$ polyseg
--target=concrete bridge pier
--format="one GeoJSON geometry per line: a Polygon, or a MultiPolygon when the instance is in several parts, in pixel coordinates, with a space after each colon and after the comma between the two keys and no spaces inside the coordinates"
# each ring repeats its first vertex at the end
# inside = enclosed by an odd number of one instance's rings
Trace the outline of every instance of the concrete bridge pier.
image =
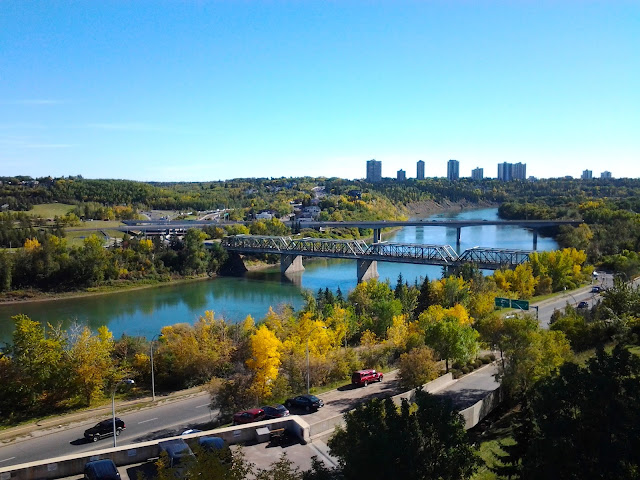
{"type": "Polygon", "coordinates": [[[538,232],[535,228],[533,231],[533,250],[535,251],[537,250],[538,236],[538,232]]]}
{"type": "Polygon", "coordinates": [[[283,254],[281,257],[281,273],[285,275],[304,271],[304,267],[302,261],[302,256],[300,255],[283,254]]]}
{"type": "Polygon", "coordinates": [[[380,243],[381,239],[381,229],[379,228],[374,228],[373,231],[373,243],[380,243]]]}
{"type": "Polygon", "coordinates": [[[360,283],[367,281],[373,278],[378,278],[377,265],[377,261],[373,260],[369,260],[357,259],[357,282],[360,283]]]}
{"type": "Polygon", "coordinates": [[[456,246],[458,246],[459,247],[461,243],[461,227],[457,227],[456,230],[456,246]]]}

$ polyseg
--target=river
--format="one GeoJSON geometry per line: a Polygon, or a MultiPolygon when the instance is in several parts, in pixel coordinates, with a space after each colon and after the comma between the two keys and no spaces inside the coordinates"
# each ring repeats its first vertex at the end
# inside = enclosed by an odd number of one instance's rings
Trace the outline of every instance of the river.
{"type": "MultiPolygon", "coordinates": [[[[303,304],[300,293],[302,288],[316,291],[327,287],[335,292],[339,287],[345,295],[357,285],[355,261],[328,259],[305,260],[305,272],[292,281],[280,277],[279,267],[248,273],[243,278],[220,277],[205,281],[190,282],[74,299],[4,305],[0,307],[0,343],[9,341],[13,330],[11,316],[22,313],[37,321],[68,327],[71,323],[87,324],[93,329],[106,324],[117,338],[123,334],[153,337],[163,326],[184,322],[193,323],[206,310],[213,310],[217,316],[232,322],[242,321],[249,314],[257,320],[265,316],[270,306],[289,304],[296,308],[303,304]]],[[[460,251],[476,246],[531,250],[533,240],[533,233],[520,227],[484,226],[462,228],[460,251]]],[[[455,247],[456,228],[430,227],[405,227],[384,240],[403,243],[450,245],[455,247]]],[[[380,280],[388,279],[394,285],[399,274],[410,284],[425,277],[440,278],[441,267],[378,262],[380,280]]],[[[428,218],[498,220],[496,208],[439,214],[428,218]]],[[[538,237],[538,250],[552,250],[557,248],[556,242],[551,238],[538,237]]]]}

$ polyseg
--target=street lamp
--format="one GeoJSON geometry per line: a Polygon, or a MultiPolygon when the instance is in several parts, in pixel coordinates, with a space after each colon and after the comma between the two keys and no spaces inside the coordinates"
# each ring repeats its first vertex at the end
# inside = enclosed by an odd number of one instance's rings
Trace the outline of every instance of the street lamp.
{"type": "Polygon", "coordinates": [[[117,447],[116,436],[116,427],[115,406],[115,393],[119,385],[122,384],[132,385],[136,383],[131,379],[122,379],[115,384],[112,391],[112,414],[113,436],[113,447],[117,447]]]}
{"type": "Polygon", "coordinates": [[[152,400],[154,403],[156,399],[155,396],[155,386],[154,371],[153,348],[154,341],[158,338],[163,336],[162,332],[153,336],[151,340],[150,349],[150,353],[151,373],[152,395],[152,400]]]}
{"type": "Polygon", "coordinates": [[[326,326],[316,325],[315,327],[308,332],[306,339],[306,349],[307,371],[307,394],[311,393],[310,392],[310,370],[309,347],[309,340],[312,333],[318,328],[327,329],[327,327],[326,326]]]}

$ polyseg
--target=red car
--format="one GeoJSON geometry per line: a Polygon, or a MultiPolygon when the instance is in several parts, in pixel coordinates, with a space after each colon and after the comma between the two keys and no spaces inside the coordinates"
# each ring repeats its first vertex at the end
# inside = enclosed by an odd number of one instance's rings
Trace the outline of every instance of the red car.
{"type": "Polygon", "coordinates": [[[352,374],[352,384],[355,386],[366,386],[370,383],[375,382],[381,382],[383,378],[383,374],[378,372],[373,369],[366,369],[364,370],[357,371],[352,374]]]}
{"type": "Polygon", "coordinates": [[[243,411],[233,414],[233,425],[238,425],[250,423],[260,421],[265,419],[265,414],[264,409],[256,408],[243,411]]]}

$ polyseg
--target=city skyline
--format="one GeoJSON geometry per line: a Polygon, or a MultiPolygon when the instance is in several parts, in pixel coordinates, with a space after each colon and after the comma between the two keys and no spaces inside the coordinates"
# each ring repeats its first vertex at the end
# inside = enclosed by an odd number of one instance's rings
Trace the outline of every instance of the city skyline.
{"type": "Polygon", "coordinates": [[[640,14],[640,4],[631,1],[504,3],[486,0],[471,3],[459,0],[314,3],[256,2],[75,2],[10,0],[0,3],[0,42],[3,46],[3,66],[0,82],[0,175],[58,176],[81,175],[87,178],[123,178],[153,181],[198,181],[246,177],[316,176],[362,178],[362,160],[378,157],[385,162],[383,177],[393,177],[399,168],[413,176],[417,159],[426,161],[425,177],[445,177],[448,158],[461,159],[460,175],[467,178],[474,167],[494,174],[496,163],[526,163],[531,177],[578,176],[585,169],[611,171],[614,177],[640,177],[640,89],[640,41],[635,20],[640,14]]]}

